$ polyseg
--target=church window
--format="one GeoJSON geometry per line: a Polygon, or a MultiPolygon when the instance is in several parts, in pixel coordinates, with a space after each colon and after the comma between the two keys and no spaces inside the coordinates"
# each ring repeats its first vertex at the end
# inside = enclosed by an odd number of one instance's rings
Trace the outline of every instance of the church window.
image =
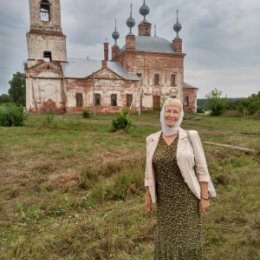
{"type": "Polygon", "coordinates": [[[160,81],[160,75],[159,74],[155,74],[154,77],[154,85],[159,85],[160,81]]]}
{"type": "Polygon", "coordinates": [[[78,107],[82,107],[83,105],[83,97],[82,93],[76,93],[76,106],[78,107]]]}
{"type": "Polygon", "coordinates": [[[133,99],[133,95],[131,94],[127,94],[126,99],[127,97],[127,106],[129,106],[130,107],[132,103],[133,99]]]}
{"type": "Polygon", "coordinates": [[[117,106],[117,94],[111,94],[111,106],[117,106]]]}
{"type": "Polygon", "coordinates": [[[142,73],[138,73],[136,74],[141,80],[141,85],[143,81],[142,78],[142,73]]]}
{"type": "Polygon", "coordinates": [[[100,106],[101,104],[101,95],[99,94],[95,94],[95,106],[100,106]]]}
{"type": "Polygon", "coordinates": [[[44,51],[43,56],[45,62],[51,62],[52,60],[52,53],[49,51],[44,51]]]}
{"type": "Polygon", "coordinates": [[[48,0],[42,0],[40,3],[40,17],[41,21],[46,21],[46,22],[50,21],[50,4],[48,0]]]}
{"type": "Polygon", "coordinates": [[[171,76],[171,85],[174,86],[176,85],[176,76],[177,75],[173,74],[171,76]]]}
{"type": "Polygon", "coordinates": [[[187,106],[185,107],[189,106],[189,96],[185,96],[184,99],[184,106],[187,106]]]}

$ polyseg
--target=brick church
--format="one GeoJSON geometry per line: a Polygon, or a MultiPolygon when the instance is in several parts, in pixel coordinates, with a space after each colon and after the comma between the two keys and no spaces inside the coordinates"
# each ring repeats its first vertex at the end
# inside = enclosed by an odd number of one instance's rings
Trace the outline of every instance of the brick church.
{"type": "Polygon", "coordinates": [[[185,112],[196,112],[197,94],[197,88],[184,83],[184,59],[185,55],[182,51],[182,40],[179,36],[182,27],[178,20],[178,13],[176,22],[173,26],[176,36],[171,42],[166,39],[151,35],[152,24],[147,19],[150,9],[144,0],[139,12],[143,17],[138,26],[138,35],[133,34],[132,30],[136,23],[132,15],[132,4],[129,18],[125,21],[130,31],[125,38],[125,46],[119,47],[117,43],[119,36],[115,23],[115,29],[112,35],[114,43],[109,54],[109,42],[104,42],[104,60],[96,60],[80,58],[67,59],[66,42],[66,36],[62,33],[59,0],[29,0],[30,14],[30,30],[27,34],[28,60],[25,65],[26,81],[26,106],[28,111],[39,113],[46,112],[74,112],[81,111],[85,108],[96,113],[104,113],[117,112],[127,107],[134,111],[144,111],[158,109],[162,100],[169,96],[178,98],[183,101],[185,112]]]}

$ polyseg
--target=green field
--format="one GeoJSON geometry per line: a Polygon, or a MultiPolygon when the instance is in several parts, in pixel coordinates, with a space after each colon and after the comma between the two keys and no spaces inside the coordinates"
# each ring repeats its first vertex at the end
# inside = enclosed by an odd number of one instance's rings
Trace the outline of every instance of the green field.
{"type": "MultiPolygon", "coordinates": [[[[140,116],[132,115],[133,128],[127,133],[121,131],[114,133],[108,132],[113,116],[98,116],[83,120],[80,115],[30,115],[25,126],[17,128],[0,128],[0,260],[7,260],[113,260],[152,260],[154,232],[156,227],[155,212],[150,218],[146,215],[143,198],[144,191],[143,185],[145,150],[145,137],[155,131],[159,130],[159,113],[145,113],[140,116]]],[[[218,118],[193,115],[184,121],[182,126],[187,129],[198,129],[203,141],[210,141],[255,149],[255,153],[250,155],[226,148],[204,145],[210,171],[218,193],[217,199],[212,200],[210,210],[203,216],[204,250],[204,260],[260,260],[260,121],[242,118],[218,118]]]]}

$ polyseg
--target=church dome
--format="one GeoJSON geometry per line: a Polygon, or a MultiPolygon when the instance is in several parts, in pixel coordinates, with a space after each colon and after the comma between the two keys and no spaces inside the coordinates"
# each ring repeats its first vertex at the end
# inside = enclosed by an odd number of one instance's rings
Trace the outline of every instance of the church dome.
{"type": "Polygon", "coordinates": [[[115,41],[118,40],[118,39],[120,35],[118,34],[120,33],[115,30],[112,34],[112,36],[115,41]]]}
{"type": "Polygon", "coordinates": [[[179,22],[178,17],[179,10],[177,10],[177,18],[176,22],[173,27],[174,30],[177,34],[176,38],[177,37],[178,39],[179,35],[180,30],[181,32],[182,26],[179,22]]]}
{"type": "Polygon", "coordinates": [[[174,24],[173,28],[176,33],[179,33],[181,31],[182,27],[182,26],[178,21],[174,24]]]}
{"type": "MultiPolygon", "coordinates": [[[[172,48],[172,43],[165,39],[160,37],[154,37],[140,36],[136,36],[135,40],[136,46],[136,51],[154,53],[162,53],[173,54],[174,52],[172,48]]],[[[120,51],[120,53],[123,53],[125,50],[125,46],[123,46],[120,51]]]]}
{"type": "Polygon", "coordinates": [[[150,8],[146,5],[145,0],[144,1],[144,2],[142,6],[140,7],[139,12],[139,13],[145,17],[145,16],[149,14],[150,10],[150,8]]]}
{"type": "Polygon", "coordinates": [[[132,4],[130,5],[131,11],[130,12],[130,16],[127,20],[126,22],[127,26],[131,29],[130,30],[129,34],[131,35],[132,33],[132,29],[135,25],[135,21],[133,17],[132,16],[132,4]]]}
{"type": "Polygon", "coordinates": [[[112,32],[112,37],[115,41],[115,45],[117,45],[117,40],[119,39],[120,35],[118,31],[117,32],[117,28],[116,19],[115,20],[115,29],[113,33],[112,32]]]}
{"type": "Polygon", "coordinates": [[[133,17],[131,16],[127,19],[126,23],[129,28],[133,28],[135,25],[135,21],[133,17]]]}

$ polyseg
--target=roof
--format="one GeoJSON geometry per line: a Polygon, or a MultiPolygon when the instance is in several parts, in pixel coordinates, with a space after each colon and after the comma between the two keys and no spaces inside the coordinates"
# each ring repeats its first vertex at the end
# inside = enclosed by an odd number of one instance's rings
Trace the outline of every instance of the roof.
{"type": "Polygon", "coordinates": [[[93,60],[76,58],[69,58],[67,63],[62,63],[61,66],[63,71],[64,77],[78,78],[83,78],[87,77],[98,70],[100,70],[102,66],[102,62],[97,60],[93,60]]]}
{"type": "MultiPolygon", "coordinates": [[[[136,45],[136,51],[151,52],[160,53],[164,53],[171,54],[175,53],[172,48],[172,43],[169,41],[163,38],[158,37],[142,36],[137,36],[135,37],[136,45]]],[[[125,46],[123,46],[120,51],[120,53],[123,53],[125,50],[125,46]]]]}
{"type": "Polygon", "coordinates": [[[119,63],[110,61],[108,63],[108,68],[120,76],[128,80],[140,80],[140,79],[136,74],[136,73],[127,72],[119,63]]]}
{"type": "MultiPolygon", "coordinates": [[[[102,61],[100,60],[83,59],[77,58],[69,58],[67,63],[62,63],[61,65],[63,72],[65,78],[85,78],[98,71],[103,68],[102,67],[102,61]]],[[[108,69],[109,69],[121,77],[127,80],[140,80],[140,78],[134,73],[127,72],[120,64],[116,62],[108,61],[107,64],[108,69]]]]}
{"type": "Polygon", "coordinates": [[[188,84],[189,83],[183,82],[183,88],[195,89],[199,89],[198,88],[188,84]]]}

